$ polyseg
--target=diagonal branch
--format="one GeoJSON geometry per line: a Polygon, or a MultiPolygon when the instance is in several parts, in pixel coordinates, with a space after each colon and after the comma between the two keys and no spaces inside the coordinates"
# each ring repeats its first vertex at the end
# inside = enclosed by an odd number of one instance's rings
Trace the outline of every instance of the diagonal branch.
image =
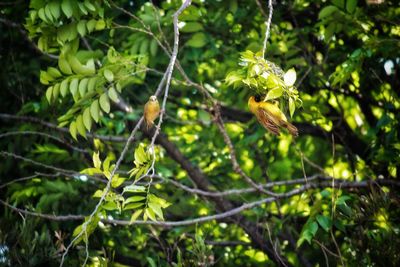
{"type": "MultiPolygon", "coordinates": [[[[140,128],[140,127],[144,120],[144,117],[142,116],[131,133],[118,159],[114,168],[111,172],[109,180],[103,193],[95,208],[91,214],[90,215],[87,221],[82,225],[82,229],[70,243],[63,254],[61,259],[60,266],[63,266],[66,254],[67,255],[69,251],[69,250],[75,242],[75,241],[79,239],[82,235],[87,233],[86,230],[88,225],[97,213],[101,206],[105,198],[111,187],[112,181],[114,176],[116,172],[119,168],[128,150],[130,144],[134,139],[136,133],[140,128]]],[[[88,242],[87,239],[86,242],[88,242]]]]}

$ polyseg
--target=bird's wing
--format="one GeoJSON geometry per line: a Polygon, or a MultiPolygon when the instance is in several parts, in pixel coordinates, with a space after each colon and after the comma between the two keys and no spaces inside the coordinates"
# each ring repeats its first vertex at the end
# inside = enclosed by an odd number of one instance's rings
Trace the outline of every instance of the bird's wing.
{"type": "Polygon", "coordinates": [[[272,133],[276,135],[280,135],[280,131],[279,126],[275,123],[271,117],[272,117],[272,114],[262,108],[258,108],[257,111],[256,116],[259,122],[268,130],[272,133]]]}

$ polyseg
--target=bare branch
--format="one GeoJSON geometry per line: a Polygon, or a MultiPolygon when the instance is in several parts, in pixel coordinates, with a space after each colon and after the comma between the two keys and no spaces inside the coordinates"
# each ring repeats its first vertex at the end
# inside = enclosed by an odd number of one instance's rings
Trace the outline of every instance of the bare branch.
{"type": "Polygon", "coordinates": [[[266,49],[267,43],[267,41],[269,37],[270,33],[270,28],[272,20],[273,9],[272,0],[268,0],[269,13],[268,18],[268,19],[265,24],[266,24],[266,30],[264,38],[262,54],[263,59],[265,56],[266,49]]]}
{"type": "Polygon", "coordinates": [[[234,171],[244,178],[247,183],[259,191],[268,195],[274,196],[277,195],[273,192],[264,189],[262,185],[257,184],[248,176],[245,173],[241,168],[237,160],[235,150],[231,140],[225,128],[220,112],[219,106],[215,104],[215,119],[214,119],[216,123],[218,128],[222,135],[226,144],[227,144],[230,154],[230,159],[232,163],[233,169],[234,171]]]}
{"type": "MultiPolygon", "coordinates": [[[[102,217],[101,222],[117,225],[128,226],[133,224],[142,225],[155,225],[165,227],[172,227],[190,225],[198,223],[202,223],[214,220],[221,220],[235,215],[244,211],[264,204],[273,202],[279,199],[283,199],[298,195],[310,190],[318,188],[326,188],[331,187],[331,182],[324,182],[322,183],[309,183],[300,187],[274,197],[270,197],[259,200],[253,202],[245,203],[240,206],[218,214],[179,221],[137,221],[131,222],[128,220],[108,219],[102,217]]],[[[395,180],[385,179],[378,179],[380,180],[370,181],[351,182],[345,181],[335,183],[336,188],[348,189],[369,188],[372,186],[383,186],[381,185],[396,187],[400,187],[400,182],[395,180]]],[[[15,207],[0,199],[0,203],[14,211],[28,215],[56,221],[82,220],[86,217],[82,215],[64,215],[60,216],[38,213],[22,209],[15,207]]]]}

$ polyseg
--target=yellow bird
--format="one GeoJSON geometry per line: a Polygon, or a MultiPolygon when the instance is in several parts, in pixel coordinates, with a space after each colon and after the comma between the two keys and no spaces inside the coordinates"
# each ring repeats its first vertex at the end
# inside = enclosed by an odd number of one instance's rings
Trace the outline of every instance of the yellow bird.
{"type": "Polygon", "coordinates": [[[248,104],[250,111],[254,114],[261,125],[272,133],[276,135],[280,135],[280,127],[284,127],[289,131],[292,136],[297,137],[298,135],[298,131],[296,127],[288,121],[284,113],[280,109],[277,104],[274,104],[270,102],[265,102],[261,101],[258,97],[251,96],[249,99],[248,104]]]}
{"type": "Polygon", "coordinates": [[[152,95],[147,102],[144,107],[144,116],[147,128],[147,130],[154,125],[154,120],[159,116],[160,112],[160,108],[159,103],[156,96],[152,95]]]}

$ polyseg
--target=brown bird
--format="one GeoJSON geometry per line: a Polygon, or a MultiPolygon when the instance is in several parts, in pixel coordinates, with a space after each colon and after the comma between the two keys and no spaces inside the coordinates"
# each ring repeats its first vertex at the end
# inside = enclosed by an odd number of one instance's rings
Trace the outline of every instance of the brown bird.
{"type": "Polygon", "coordinates": [[[265,102],[261,101],[258,97],[251,96],[249,99],[248,104],[250,111],[254,114],[261,125],[275,135],[280,135],[280,128],[282,127],[288,129],[288,130],[292,136],[297,137],[298,135],[298,131],[296,127],[288,121],[284,113],[280,109],[277,104],[269,102],[265,102]]]}
{"type": "Polygon", "coordinates": [[[154,120],[159,116],[160,112],[160,108],[159,103],[156,96],[152,95],[147,102],[144,107],[144,116],[146,124],[147,130],[154,125],[154,120]]]}

